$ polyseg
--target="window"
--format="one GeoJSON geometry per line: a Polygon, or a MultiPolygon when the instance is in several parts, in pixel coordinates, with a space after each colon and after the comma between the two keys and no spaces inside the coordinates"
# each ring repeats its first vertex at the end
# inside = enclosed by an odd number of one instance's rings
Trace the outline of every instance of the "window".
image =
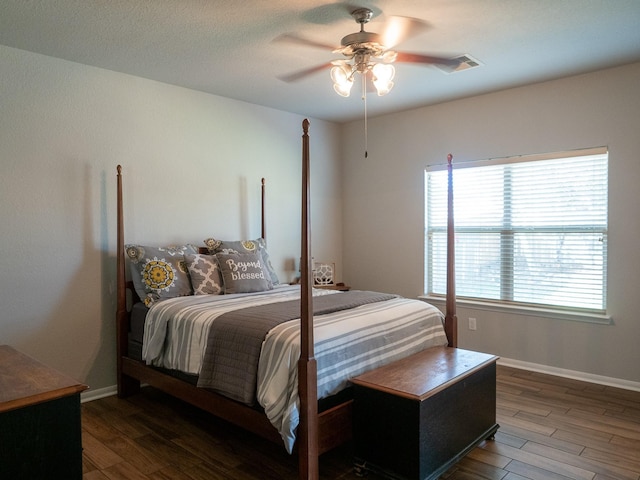
{"type": "MultiPolygon", "coordinates": [[[[519,306],[530,306],[539,308],[580,310],[595,314],[604,314],[606,310],[608,152],[603,148],[549,155],[522,157],[454,164],[453,170],[456,266],[456,293],[458,298],[519,306]]],[[[438,166],[425,171],[425,292],[432,297],[446,294],[447,166],[438,166]]]]}

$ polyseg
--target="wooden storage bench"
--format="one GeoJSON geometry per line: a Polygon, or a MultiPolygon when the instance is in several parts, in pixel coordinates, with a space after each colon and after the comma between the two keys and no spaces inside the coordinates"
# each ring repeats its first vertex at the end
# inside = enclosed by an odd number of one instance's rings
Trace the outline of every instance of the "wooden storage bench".
{"type": "Polygon", "coordinates": [[[392,478],[415,480],[436,479],[479,443],[493,436],[499,427],[496,421],[496,356],[451,347],[434,347],[352,379],[354,386],[354,447],[356,471],[362,473],[368,469],[392,478]]]}

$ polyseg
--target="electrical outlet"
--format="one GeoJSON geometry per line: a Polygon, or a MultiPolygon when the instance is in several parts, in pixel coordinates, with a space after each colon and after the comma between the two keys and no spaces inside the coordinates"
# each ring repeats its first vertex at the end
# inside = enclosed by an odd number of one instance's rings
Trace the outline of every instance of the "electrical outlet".
{"type": "Polygon", "coordinates": [[[477,328],[476,322],[476,318],[471,317],[468,319],[469,325],[469,330],[476,330],[477,328]]]}

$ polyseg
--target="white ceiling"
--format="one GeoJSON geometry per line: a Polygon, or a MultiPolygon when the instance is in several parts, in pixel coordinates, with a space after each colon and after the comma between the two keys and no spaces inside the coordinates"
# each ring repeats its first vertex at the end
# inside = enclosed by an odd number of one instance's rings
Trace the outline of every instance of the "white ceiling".
{"type": "Polygon", "coordinates": [[[334,94],[328,72],[322,71],[296,83],[285,83],[277,77],[340,58],[328,50],[273,41],[282,33],[293,33],[321,43],[338,46],[342,37],[359,29],[349,12],[358,6],[374,9],[375,17],[365,28],[369,31],[380,32],[387,16],[409,16],[427,21],[431,28],[398,46],[397,50],[449,57],[468,53],[485,64],[481,67],[448,75],[434,67],[397,63],[394,89],[386,96],[367,95],[367,113],[371,116],[600,69],[640,61],[640,0],[356,0],[345,2],[313,0],[0,0],[0,44],[142,77],[317,118],[340,122],[361,118],[364,104],[356,88],[349,99],[334,94]]]}

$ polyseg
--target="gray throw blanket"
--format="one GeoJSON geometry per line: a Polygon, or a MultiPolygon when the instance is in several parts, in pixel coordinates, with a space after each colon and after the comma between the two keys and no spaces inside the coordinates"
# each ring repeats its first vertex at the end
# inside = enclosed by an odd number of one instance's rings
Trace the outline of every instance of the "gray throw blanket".
{"type": "MultiPolygon", "coordinates": [[[[269,330],[281,323],[300,317],[300,300],[293,300],[241,309],[221,315],[211,325],[197,387],[209,388],[228,397],[249,405],[255,405],[258,364],[262,343],[269,330]]],[[[313,297],[313,306],[314,316],[327,314],[368,304],[387,300],[398,297],[396,295],[364,291],[350,291],[336,294],[313,297]]]]}

